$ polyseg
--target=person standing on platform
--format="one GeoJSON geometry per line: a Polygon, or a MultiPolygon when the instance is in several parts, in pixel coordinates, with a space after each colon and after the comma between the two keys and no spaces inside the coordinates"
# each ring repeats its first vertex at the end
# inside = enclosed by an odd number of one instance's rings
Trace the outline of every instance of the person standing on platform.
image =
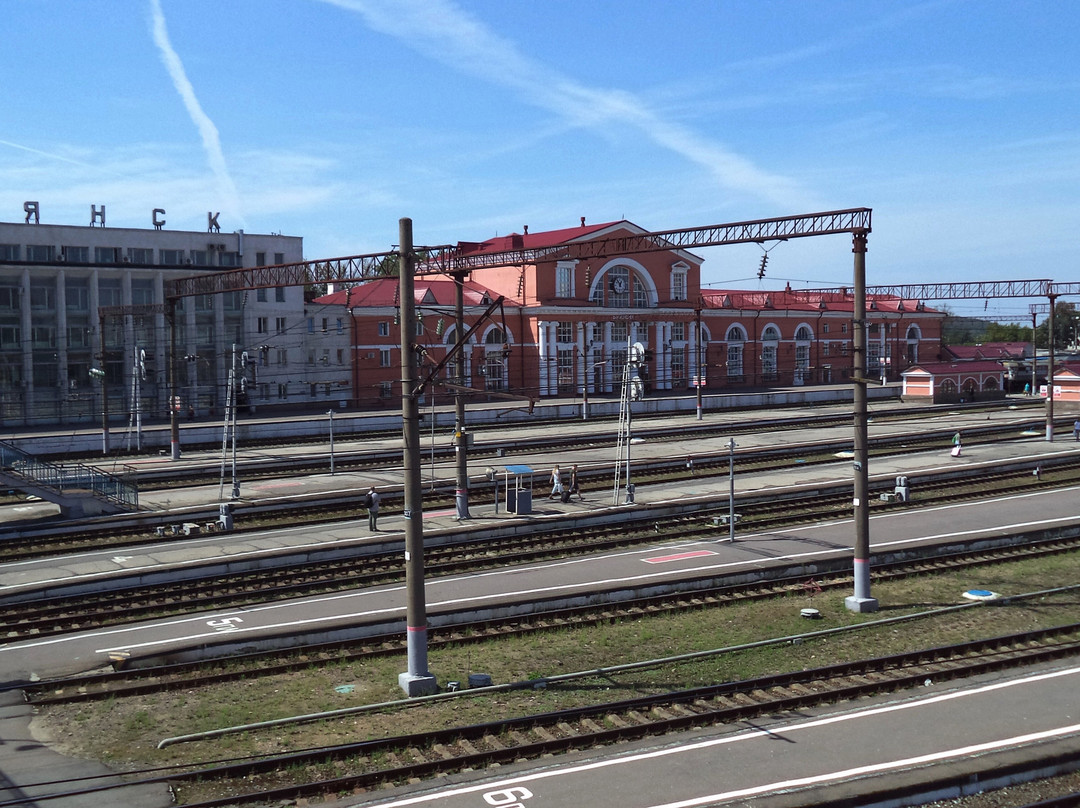
{"type": "Polygon", "coordinates": [[[365,497],[365,503],[368,513],[368,518],[369,528],[372,532],[377,531],[377,521],[379,509],[379,504],[381,497],[373,485],[365,497]]]}
{"type": "Polygon", "coordinates": [[[1073,428],[1074,440],[1080,442],[1080,417],[1074,421],[1073,428]]]}
{"type": "Polygon", "coordinates": [[[554,499],[561,496],[563,489],[560,469],[556,463],[551,471],[550,482],[552,486],[548,499],[554,499]]]}
{"type": "Polygon", "coordinates": [[[584,501],[584,498],[579,486],[578,468],[577,464],[573,464],[571,471],[570,478],[569,494],[575,494],[579,497],[579,501],[584,501]]]}

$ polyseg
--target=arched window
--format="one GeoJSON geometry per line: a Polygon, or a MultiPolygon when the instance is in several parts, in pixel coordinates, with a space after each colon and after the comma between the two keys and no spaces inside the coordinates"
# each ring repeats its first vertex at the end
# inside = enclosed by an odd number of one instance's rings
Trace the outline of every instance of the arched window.
{"type": "Polygon", "coordinates": [[[762,331],[761,363],[762,381],[776,381],[778,375],[777,370],[777,351],[780,334],[778,329],[774,325],[769,325],[762,331]]]}
{"type": "Polygon", "coordinates": [[[806,324],[802,324],[796,329],[795,363],[793,383],[797,385],[805,384],[810,373],[810,347],[813,336],[811,329],[806,324]]]}
{"type": "Polygon", "coordinates": [[[725,338],[727,342],[744,342],[746,339],[746,332],[740,325],[731,325],[728,330],[725,338]]]}
{"type": "Polygon", "coordinates": [[[811,341],[813,337],[811,329],[806,325],[800,325],[796,332],[795,339],[798,341],[811,341]]]}
{"type": "Polygon", "coordinates": [[[917,324],[911,324],[906,331],[906,358],[909,363],[916,363],[919,361],[918,354],[919,344],[921,340],[921,331],[917,324]]]}
{"type": "Polygon", "coordinates": [[[504,333],[499,328],[491,328],[484,337],[485,353],[483,369],[486,390],[501,390],[506,388],[506,366],[507,362],[506,341],[504,333]]]}
{"type": "Polygon", "coordinates": [[[746,339],[746,332],[740,325],[733,325],[728,328],[726,335],[726,340],[728,344],[726,368],[729,382],[742,382],[744,374],[743,360],[744,352],[744,343],[746,339]]]}
{"type": "Polygon", "coordinates": [[[652,304],[651,284],[647,283],[634,269],[625,265],[619,264],[609,268],[597,280],[593,288],[590,299],[594,304],[610,308],[649,308],[652,304]]]}

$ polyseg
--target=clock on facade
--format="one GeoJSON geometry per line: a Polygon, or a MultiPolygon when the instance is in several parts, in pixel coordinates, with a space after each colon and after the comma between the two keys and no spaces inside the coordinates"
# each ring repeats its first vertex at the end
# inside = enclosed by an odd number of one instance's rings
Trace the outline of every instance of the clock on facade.
{"type": "Polygon", "coordinates": [[[625,278],[620,276],[617,276],[612,279],[611,288],[617,294],[621,294],[625,292],[627,287],[627,282],[625,278]]]}

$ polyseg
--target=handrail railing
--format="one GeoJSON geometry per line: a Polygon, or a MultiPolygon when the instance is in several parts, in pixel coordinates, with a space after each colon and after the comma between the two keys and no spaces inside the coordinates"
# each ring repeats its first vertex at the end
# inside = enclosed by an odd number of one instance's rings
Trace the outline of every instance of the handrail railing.
{"type": "Polygon", "coordinates": [[[84,490],[99,498],[116,503],[128,509],[134,510],[138,508],[138,490],[136,485],[120,477],[83,464],[59,464],[42,460],[11,445],[0,442],[0,466],[6,472],[61,493],[84,490]]]}

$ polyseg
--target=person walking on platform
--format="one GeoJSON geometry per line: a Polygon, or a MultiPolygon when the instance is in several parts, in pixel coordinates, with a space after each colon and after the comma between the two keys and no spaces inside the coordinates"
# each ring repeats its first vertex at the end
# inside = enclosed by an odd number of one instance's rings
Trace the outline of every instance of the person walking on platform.
{"type": "Polygon", "coordinates": [[[962,450],[961,436],[959,432],[956,432],[952,440],[953,447],[950,454],[954,457],[960,457],[962,450]]]}
{"type": "MultiPolygon", "coordinates": [[[[577,464],[574,464],[571,469],[569,491],[569,495],[577,494],[579,501],[584,501],[584,498],[579,486],[578,468],[577,464]]],[[[569,497],[567,497],[565,501],[569,501],[569,497]]]]}
{"type": "Polygon", "coordinates": [[[377,531],[377,521],[379,509],[379,503],[381,498],[374,486],[371,486],[365,498],[365,503],[368,513],[368,524],[371,531],[377,531]]]}
{"type": "Polygon", "coordinates": [[[560,469],[556,463],[551,472],[550,480],[552,488],[548,498],[550,500],[562,496],[563,488],[560,469]]]}

